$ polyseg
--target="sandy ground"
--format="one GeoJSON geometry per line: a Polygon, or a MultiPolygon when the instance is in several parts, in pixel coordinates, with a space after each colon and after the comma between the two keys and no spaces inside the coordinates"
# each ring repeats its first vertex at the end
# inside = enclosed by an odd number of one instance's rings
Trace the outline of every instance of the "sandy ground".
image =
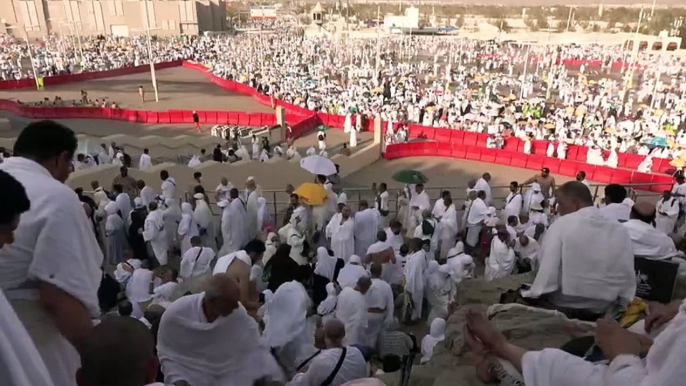
{"type": "Polygon", "coordinates": [[[161,111],[173,109],[224,110],[230,111],[259,112],[272,113],[271,107],[260,104],[251,97],[228,91],[210,82],[202,72],[182,67],[178,67],[156,71],[156,75],[159,89],[159,102],[155,102],[149,73],[143,73],[49,87],[43,91],[27,89],[0,91],[0,99],[16,99],[34,102],[47,97],[51,100],[58,94],[64,101],[80,99],[80,90],[87,90],[89,99],[105,99],[115,102],[122,108],[161,111]],[[146,99],[150,101],[143,103],[138,95],[137,90],[140,85],[144,86],[146,99]]]}

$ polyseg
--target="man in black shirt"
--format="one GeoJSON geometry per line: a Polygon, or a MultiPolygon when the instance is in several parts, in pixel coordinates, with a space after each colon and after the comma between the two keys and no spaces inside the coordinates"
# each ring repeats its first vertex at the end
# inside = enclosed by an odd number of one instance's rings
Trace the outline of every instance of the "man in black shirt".
{"type": "Polygon", "coordinates": [[[195,131],[201,132],[201,129],[199,123],[199,117],[196,111],[194,110],[192,113],[192,117],[195,129],[197,130],[195,131]]]}

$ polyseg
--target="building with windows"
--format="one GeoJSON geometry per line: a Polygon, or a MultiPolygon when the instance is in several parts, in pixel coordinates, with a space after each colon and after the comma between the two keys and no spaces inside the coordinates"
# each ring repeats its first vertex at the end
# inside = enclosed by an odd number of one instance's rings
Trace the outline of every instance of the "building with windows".
{"type": "Polygon", "coordinates": [[[196,34],[206,31],[220,31],[227,30],[225,0],[0,0],[0,33],[7,33],[22,37],[24,29],[30,37],[39,37],[48,33],[61,34],[73,34],[77,32],[84,35],[112,34],[122,36],[136,35],[145,33],[147,16],[152,35],[167,36],[182,34],[196,34]]]}

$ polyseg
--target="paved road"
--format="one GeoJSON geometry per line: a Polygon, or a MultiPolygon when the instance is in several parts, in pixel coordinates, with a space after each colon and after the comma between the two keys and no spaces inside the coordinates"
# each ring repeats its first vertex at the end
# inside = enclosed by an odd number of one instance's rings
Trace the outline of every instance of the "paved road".
{"type": "Polygon", "coordinates": [[[162,111],[171,109],[224,110],[250,112],[272,112],[271,107],[260,104],[251,97],[228,91],[210,82],[202,72],[182,67],[158,70],[156,74],[159,87],[160,102],[155,102],[149,73],[143,73],[55,86],[50,86],[44,91],[37,91],[33,89],[5,90],[0,92],[0,99],[16,99],[34,102],[47,97],[51,100],[58,94],[64,101],[80,99],[80,89],[88,92],[89,99],[93,100],[105,98],[118,104],[121,108],[140,109],[162,111]],[[144,103],[140,101],[137,90],[142,85],[146,92],[146,100],[152,101],[144,103]]]}

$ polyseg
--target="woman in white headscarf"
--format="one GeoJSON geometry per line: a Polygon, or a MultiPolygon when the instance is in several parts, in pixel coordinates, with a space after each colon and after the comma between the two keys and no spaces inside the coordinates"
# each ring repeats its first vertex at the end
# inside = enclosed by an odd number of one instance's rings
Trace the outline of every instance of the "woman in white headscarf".
{"type": "Polygon", "coordinates": [[[257,197],[257,227],[258,233],[264,230],[264,227],[269,224],[269,214],[266,207],[267,202],[264,197],[257,197]]]}
{"type": "Polygon", "coordinates": [[[265,244],[265,251],[262,260],[263,266],[265,266],[274,254],[275,254],[280,242],[279,237],[276,233],[270,232],[267,237],[265,244]]]}
{"type": "Polygon", "coordinates": [[[361,258],[356,255],[352,255],[349,260],[347,264],[340,270],[337,281],[342,289],[349,287],[354,287],[357,283],[360,278],[368,275],[367,271],[362,267],[361,262],[361,258]]]}
{"type": "Polygon", "coordinates": [[[118,205],[114,202],[109,202],[105,207],[105,212],[107,216],[105,224],[105,232],[107,248],[107,260],[109,264],[115,265],[123,261],[124,252],[128,244],[125,231],[125,223],[119,215],[118,212],[118,205]]]}
{"type": "Polygon", "coordinates": [[[163,217],[165,224],[165,229],[168,241],[170,248],[173,248],[177,246],[177,237],[179,224],[181,220],[181,209],[179,205],[178,199],[170,198],[165,199],[165,205],[166,207],[163,212],[163,217]]]}
{"type": "Polygon", "coordinates": [[[200,235],[199,234],[198,226],[195,220],[192,207],[190,203],[183,203],[181,206],[181,220],[178,227],[177,233],[181,242],[180,241],[181,257],[191,248],[190,238],[200,235]]]}
{"type": "Polygon", "coordinates": [[[210,248],[216,251],[217,250],[216,241],[216,236],[213,216],[208,204],[205,200],[205,196],[201,193],[196,193],[194,197],[196,201],[196,206],[194,212],[194,218],[199,228],[199,235],[201,238],[203,246],[210,248]]]}
{"type": "Polygon", "coordinates": [[[449,306],[452,302],[456,293],[453,281],[449,279],[449,267],[445,265],[441,266],[436,260],[431,260],[426,273],[425,291],[425,295],[430,307],[430,313],[426,322],[430,324],[437,318],[447,318],[449,313],[449,306]]]}
{"type": "Polygon", "coordinates": [[[325,300],[320,303],[317,308],[317,312],[322,318],[322,323],[326,323],[329,319],[330,320],[334,318],[334,312],[336,308],[337,302],[337,290],[334,283],[327,283],[326,288],[327,296],[325,300]]]}
{"type": "Polygon", "coordinates": [[[310,299],[304,287],[298,281],[291,281],[281,285],[276,291],[273,298],[269,301],[263,320],[265,326],[263,337],[280,363],[284,366],[288,377],[293,377],[295,370],[295,359],[299,357],[304,346],[313,339],[313,331],[308,331],[307,313],[311,305],[310,299]]]}
{"type": "Polygon", "coordinates": [[[315,307],[326,298],[326,286],[327,284],[336,280],[339,272],[345,264],[343,260],[332,255],[331,255],[327,249],[323,247],[319,247],[317,250],[317,261],[314,269],[313,288],[313,302],[315,307]]]}
{"type": "Polygon", "coordinates": [[[304,265],[308,263],[306,258],[303,255],[306,238],[303,231],[304,226],[299,216],[295,214],[291,216],[290,224],[291,226],[288,231],[287,240],[287,244],[291,246],[290,256],[294,261],[300,265],[304,265]]]}
{"type": "Polygon", "coordinates": [[[445,340],[445,332],[446,324],[445,320],[441,318],[438,318],[433,320],[430,327],[430,331],[429,335],[425,336],[422,341],[421,346],[421,350],[422,356],[420,362],[422,364],[427,362],[431,359],[435,345],[440,342],[445,340]]]}

